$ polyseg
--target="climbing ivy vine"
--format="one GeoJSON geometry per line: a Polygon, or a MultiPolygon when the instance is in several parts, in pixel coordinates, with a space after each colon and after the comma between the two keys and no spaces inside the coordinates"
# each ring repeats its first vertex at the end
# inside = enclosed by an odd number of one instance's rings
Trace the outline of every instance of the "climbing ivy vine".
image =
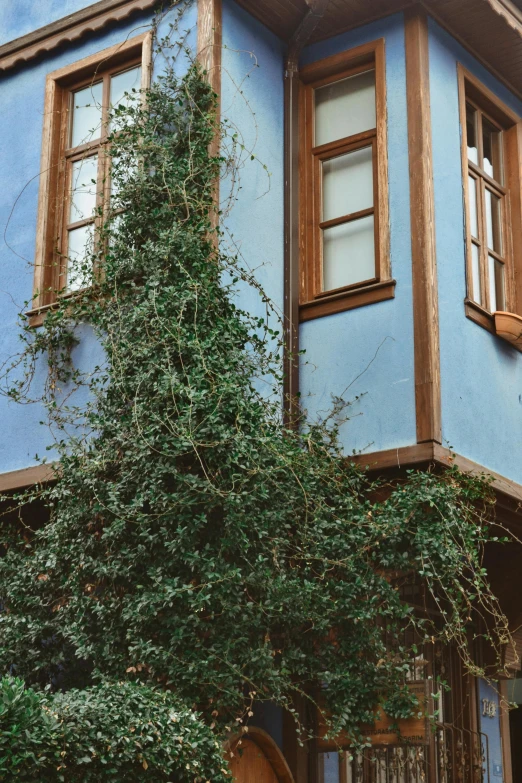
{"type": "MultiPolygon", "coordinates": [[[[109,137],[113,195],[109,210],[99,214],[99,228],[84,270],[89,286],[73,295],[61,295],[38,330],[22,324],[22,350],[3,373],[4,391],[17,403],[40,397],[46,405],[57,457],[53,482],[4,500],[0,568],[0,667],[40,693],[69,692],[91,704],[121,682],[130,703],[163,721],[167,695],[196,715],[220,741],[239,725],[247,726],[256,701],[271,701],[292,712],[297,694],[326,706],[325,719],[334,735],[343,729],[357,745],[365,742],[359,725],[371,722],[375,704],[384,702],[393,717],[408,715],[413,707],[404,674],[417,648],[403,642],[405,629],[414,630],[418,641],[454,643],[471,668],[470,638],[485,628],[497,651],[510,637],[482,565],[492,501],[487,484],[450,468],[446,472],[412,471],[399,483],[373,479],[345,458],[339,446],[337,417],[314,423],[303,414],[299,429],[286,429],[281,416],[281,333],[274,327],[275,310],[239,257],[226,253],[215,218],[214,183],[231,161],[209,153],[214,135],[228,133],[216,120],[216,99],[197,63],[181,78],[167,55],[163,71],[145,94],[116,109],[118,130],[109,137]],[[425,600],[438,608],[438,622],[418,615],[404,597],[401,584],[414,580],[423,585],[425,600]],[[271,316],[259,319],[241,309],[238,287],[253,286],[271,316]],[[78,351],[83,340],[95,338],[104,359],[94,366],[78,351]],[[32,524],[31,509],[44,506],[48,517],[44,525],[32,524]],[[36,389],[45,366],[44,389],[36,389]]],[[[167,767],[147,762],[148,745],[131,760],[146,780],[170,780],[167,767]]],[[[96,768],[98,780],[130,780],[129,766],[110,764],[96,768]]],[[[116,728],[108,719],[100,730],[109,747],[116,728]]],[[[207,740],[199,745],[202,767],[210,768],[207,740]]],[[[56,779],[76,780],[64,765],[56,779]]],[[[63,717],[67,695],[60,695],[59,715],[63,717]]],[[[7,726],[6,711],[0,714],[1,731],[7,726]]],[[[157,743],[171,741],[158,730],[157,743]]],[[[192,779],[206,777],[191,768],[192,779]]]]}

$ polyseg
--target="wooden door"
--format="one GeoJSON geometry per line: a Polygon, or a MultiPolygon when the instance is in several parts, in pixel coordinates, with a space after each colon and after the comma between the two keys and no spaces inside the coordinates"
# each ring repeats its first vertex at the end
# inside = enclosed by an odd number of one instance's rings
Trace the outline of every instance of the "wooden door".
{"type": "Polygon", "coordinates": [[[271,764],[266,756],[259,746],[252,740],[247,740],[242,742],[242,754],[240,757],[238,748],[230,762],[230,766],[234,779],[238,783],[279,783],[278,778],[271,764]]]}
{"type": "Polygon", "coordinates": [[[244,735],[229,746],[231,753],[228,759],[230,767],[235,783],[294,783],[286,761],[276,743],[263,731],[253,727],[249,732],[250,736],[244,735]]]}

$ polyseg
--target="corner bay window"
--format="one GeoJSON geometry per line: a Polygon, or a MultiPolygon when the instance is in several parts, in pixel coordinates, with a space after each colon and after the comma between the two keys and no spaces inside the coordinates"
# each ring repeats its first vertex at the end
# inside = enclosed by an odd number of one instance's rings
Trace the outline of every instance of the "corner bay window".
{"type": "Polygon", "coordinates": [[[300,177],[301,219],[301,320],[317,317],[393,296],[393,283],[390,279],[389,261],[386,156],[386,119],[384,85],[384,43],[379,41],[305,67],[302,71],[300,177]]]}
{"type": "Polygon", "coordinates": [[[520,171],[521,153],[519,138],[520,119],[463,68],[459,67],[460,100],[462,144],[462,161],[466,225],[466,260],[467,286],[466,315],[491,331],[495,330],[494,313],[501,311],[522,314],[520,287],[522,267],[522,218],[520,184],[520,171]]]}
{"type": "Polygon", "coordinates": [[[150,57],[150,34],[144,34],[51,74],[47,78],[45,105],[36,253],[33,309],[29,315],[34,326],[40,323],[47,308],[52,306],[58,295],[72,294],[90,285],[93,273],[88,261],[95,242],[96,228],[108,206],[110,194],[110,158],[107,141],[109,134],[118,130],[118,116],[111,113],[118,107],[128,105],[132,95],[147,85],[150,57]]]}
{"type": "Polygon", "coordinates": [[[502,129],[486,117],[479,107],[468,101],[466,105],[466,129],[467,145],[469,224],[471,247],[471,273],[470,298],[491,312],[505,309],[506,223],[506,191],[504,187],[504,170],[502,129]]]}

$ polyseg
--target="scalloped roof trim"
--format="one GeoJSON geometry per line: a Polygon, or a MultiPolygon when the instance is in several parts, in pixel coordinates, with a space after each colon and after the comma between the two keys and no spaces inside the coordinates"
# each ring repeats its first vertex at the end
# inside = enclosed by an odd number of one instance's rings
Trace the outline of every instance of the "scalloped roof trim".
{"type": "Polygon", "coordinates": [[[88,33],[98,31],[112,22],[121,21],[136,12],[152,8],[158,0],[102,0],[19,38],[0,46],[0,71],[6,71],[22,63],[28,62],[41,54],[49,52],[63,44],[77,40],[88,33]]]}

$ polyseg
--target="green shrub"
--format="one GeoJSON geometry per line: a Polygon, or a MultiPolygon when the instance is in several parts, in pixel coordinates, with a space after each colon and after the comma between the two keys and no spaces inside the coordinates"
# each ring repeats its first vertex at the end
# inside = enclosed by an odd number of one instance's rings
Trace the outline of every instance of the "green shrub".
{"type": "Polygon", "coordinates": [[[0,682],[0,781],[30,781],[76,783],[101,783],[107,781],[131,783],[137,781],[189,783],[208,780],[217,783],[226,779],[222,766],[221,748],[210,730],[193,711],[181,705],[173,694],[132,683],[106,684],[60,694],[39,693],[25,687],[21,679],[6,676],[0,682]]]}

